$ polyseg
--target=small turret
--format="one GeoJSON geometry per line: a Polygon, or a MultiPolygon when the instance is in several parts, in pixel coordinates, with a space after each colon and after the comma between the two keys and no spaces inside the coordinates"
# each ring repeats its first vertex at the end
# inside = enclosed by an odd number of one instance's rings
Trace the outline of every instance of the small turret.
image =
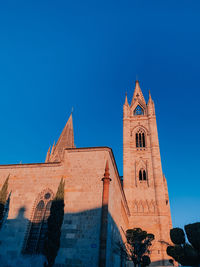
{"type": "Polygon", "coordinates": [[[50,146],[47,153],[45,163],[48,162],[49,162],[50,158],[50,154],[51,146],[50,146]]]}
{"type": "Polygon", "coordinates": [[[127,92],[125,98],[125,104],[124,102],[123,109],[124,117],[126,118],[130,116],[130,108],[127,97],[127,92]]]}
{"type": "Polygon", "coordinates": [[[155,108],[153,100],[152,101],[150,90],[149,91],[149,98],[147,106],[148,110],[148,115],[155,115],[155,108]]]}
{"type": "Polygon", "coordinates": [[[124,105],[129,106],[127,96],[127,91],[125,97],[125,101],[124,105]]]}

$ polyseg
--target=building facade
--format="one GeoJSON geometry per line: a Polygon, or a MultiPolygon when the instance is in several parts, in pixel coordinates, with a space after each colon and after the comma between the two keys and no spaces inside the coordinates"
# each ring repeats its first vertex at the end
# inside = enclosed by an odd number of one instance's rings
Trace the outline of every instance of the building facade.
{"type": "Polygon", "coordinates": [[[123,266],[127,264],[121,249],[126,240],[125,234],[127,229],[139,227],[155,235],[151,251],[151,257],[152,265],[157,266],[168,265],[168,257],[166,253],[166,242],[169,242],[169,231],[171,227],[171,219],[167,186],[166,180],[162,172],[154,104],[150,96],[147,105],[144,98],[138,82],[137,81],[131,105],[129,105],[126,97],[123,109],[123,165],[124,169],[123,182],[120,178],[112,151],[109,147],[75,148],[74,143],[73,124],[71,115],[57,143],[48,150],[45,163],[0,165],[0,186],[9,175],[9,193],[3,226],[0,231],[0,259],[2,266],[43,266],[44,258],[42,254],[47,226],[47,220],[50,213],[51,202],[56,194],[61,178],[65,180],[64,198],[65,204],[60,247],[55,263],[55,267],[78,266],[117,266],[123,266]]]}

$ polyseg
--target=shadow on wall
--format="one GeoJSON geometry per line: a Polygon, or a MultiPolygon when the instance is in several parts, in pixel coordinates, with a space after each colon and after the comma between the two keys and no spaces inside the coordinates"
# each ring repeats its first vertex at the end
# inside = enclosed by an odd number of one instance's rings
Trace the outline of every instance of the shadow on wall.
{"type": "MultiPolygon", "coordinates": [[[[62,227],[60,247],[54,266],[57,267],[74,267],[83,266],[97,267],[99,258],[100,231],[101,213],[101,208],[97,208],[76,213],[65,213],[62,227]]],[[[42,267],[45,259],[43,255],[38,253],[43,249],[41,247],[44,242],[44,232],[46,231],[46,227],[44,221],[37,224],[33,224],[24,216],[25,212],[25,207],[21,207],[18,212],[16,218],[6,220],[0,232],[0,266],[7,267],[14,267],[18,266],[23,267],[42,267]],[[31,226],[33,230],[30,238],[31,226]],[[30,254],[31,248],[32,250],[32,254],[30,254]]],[[[122,242],[122,237],[117,226],[109,213],[108,215],[107,247],[106,266],[112,266],[121,267],[125,266],[125,261],[124,256],[121,252],[118,244],[122,242]]]]}

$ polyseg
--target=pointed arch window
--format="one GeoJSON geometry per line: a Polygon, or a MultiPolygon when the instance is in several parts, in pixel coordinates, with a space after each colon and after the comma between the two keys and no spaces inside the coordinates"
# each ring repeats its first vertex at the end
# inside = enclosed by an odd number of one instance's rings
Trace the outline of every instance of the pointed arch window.
{"type": "Polygon", "coordinates": [[[134,115],[144,115],[144,111],[142,107],[139,105],[138,104],[134,111],[134,115]]]}
{"type": "Polygon", "coordinates": [[[48,218],[50,214],[50,210],[52,201],[52,193],[48,192],[41,196],[37,202],[34,212],[32,220],[30,221],[28,235],[26,239],[25,246],[23,252],[23,253],[28,254],[39,254],[43,253],[44,243],[46,235],[48,228],[48,223],[47,225],[48,218]]]}
{"type": "Polygon", "coordinates": [[[140,129],[136,134],[135,139],[136,137],[136,147],[138,148],[141,147],[139,148],[146,147],[146,144],[145,135],[144,131],[140,129]]]}
{"type": "Polygon", "coordinates": [[[146,181],[147,179],[146,171],[144,169],[140,169],[139,172],[139,180],[142,181],[146,181]]]}

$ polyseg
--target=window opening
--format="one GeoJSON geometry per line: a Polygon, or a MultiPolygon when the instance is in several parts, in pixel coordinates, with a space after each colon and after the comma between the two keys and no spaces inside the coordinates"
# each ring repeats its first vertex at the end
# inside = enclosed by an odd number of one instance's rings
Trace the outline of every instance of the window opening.
{"type": "Polygon", "coordinates": [[[145,147],[146,147],[145,135],[144,131],[140,129],[136,134],[135,136],[136,140],[136,147],[142,147],[140,148],[145,147]]]}
{"type": "Polygon", "coordinates": [[[139,147],[138,137],[138,133],[136,133],[136,147],[139,147]]]}
{"type": "Polygon", "coordinates": [[[146,172],[147,171],[143,170],[143,180],[146,180],[146,172]]]}
{"type": "Polygon", "coordinates": [[[134,111],[134,115],[144,115],[144,110],[140,107],[142,106],[138,105],[137,106],[134,111]]]}
{"type": "Polygon", "coordinates": [[[143,180],[142,177],[142,171],[140,169],[139,174],[139,180],[143,181],[141,180],[143,180]]]}
{"type": "Polygon", "coordinates": [[[143,147],[145,147],[145,135],[146,134],[142,133],[142,139],[143,147]]]}
{"type": "Polygon", "coordinates": [[[50,199],[51,195],[50,193],[46,193],[38,203],[35,209],[34,215],[32,220],[31,223],[30,229],[24,251],[24,253],[29,254],[38,254],[43,253],[44,243],[46,235],[48,228],[48,218],[50,214],[50,210],[52,201],[48,199],[50,199]]]}
{"type": "Polygon", "coordinates": [[[142,181],[146,181],[147,179],[146,171],[142,169],[140,169],[139,172],[139,180],[142,181]]]}

